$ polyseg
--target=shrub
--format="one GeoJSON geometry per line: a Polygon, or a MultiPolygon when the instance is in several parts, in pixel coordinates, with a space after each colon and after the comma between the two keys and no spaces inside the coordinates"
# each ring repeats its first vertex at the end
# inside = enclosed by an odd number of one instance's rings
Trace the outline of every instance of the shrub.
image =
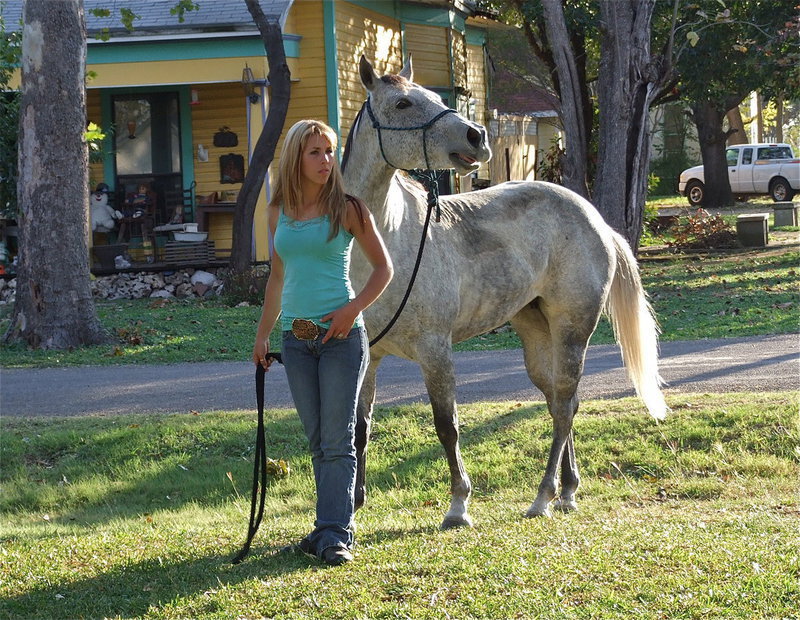
{"type": "Polygon", "coordinates": [[[269,273],[269,265],[257,265],[245,272],[236,272],[228,270],[218,274],[223,283],[223,289],[221,297],[223,302],[232,306],[245,302],[255,305],[262,305],[264,292],[269,273]]]}
{"type": "Polygon", "coordinates": [[[703,209],[698,209],[695,213],[687,217],[685,222],[677,224],[673,229],[674,240],[667,244],[681,249],[698,249],[732,247],[736,245],[736,235],[731,226],[718,214],[712,216],[703,209]]]}

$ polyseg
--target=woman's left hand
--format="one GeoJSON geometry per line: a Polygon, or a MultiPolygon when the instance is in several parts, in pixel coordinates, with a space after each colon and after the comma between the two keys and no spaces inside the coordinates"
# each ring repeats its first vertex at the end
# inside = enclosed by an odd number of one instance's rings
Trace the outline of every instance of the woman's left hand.
{"type": "Polygon", "coordinates": [[[323,345],[331,338],[343,339],[347,337],[352,328],[358,314],[357,310],[351,307],[350,303],[321,318],[321,322],[326,322],[330,321],[330,326],[322,340],[323,345]]]}

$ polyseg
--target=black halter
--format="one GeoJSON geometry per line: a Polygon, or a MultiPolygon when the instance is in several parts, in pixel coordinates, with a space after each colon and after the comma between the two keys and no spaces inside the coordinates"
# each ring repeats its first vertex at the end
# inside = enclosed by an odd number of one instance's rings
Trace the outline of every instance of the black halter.
{"type": "Polygon", "coordinates": [[[428,192],[428,207],[436,206],[436,221],[440,222],[440,209],[438,199],[438,174],[431,168],[427,150],[427,130],[441,118],[448,114],[457,112],[456,110],[448,108],[442,111],[425,123],[417,126],[403,127],[383,126],[376,118],[371,108],[370,97],[366,101],[366,109],[372,122],[372,127],[377,130],[379,145],[382,157],[390,167],[403,170],[422,181],[428,192]],[[391,131],[410,131],[423,130],[423,150],[426,168],[422,170],[416,169],[411,170],[398,167],[391,163],[386,155],[382,139],[382,130],[391,131]]]}

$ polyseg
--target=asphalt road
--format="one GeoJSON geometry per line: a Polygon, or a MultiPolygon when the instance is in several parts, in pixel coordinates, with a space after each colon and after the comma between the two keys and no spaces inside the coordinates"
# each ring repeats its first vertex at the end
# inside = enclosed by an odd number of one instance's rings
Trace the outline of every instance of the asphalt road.
{"type": "MultiPolygon", "coordinates": [[[[7,369],[0,370],[0,416],[61,416],[255,409],[253,366],[247,362],[225,362],[150,366],[142,365],[21,370],[7,369]]],[[[661,343],[661,374],[668,383],[667,392],[715,392],[800,390],[800,334],[759,337],[661,343]]],[[[520,350],[456,353],[457,401],[462,403],[482,401],[535,401],[544,399],[528,380],[520,350]]],[[[618,348],[612,344],[589,347],[584,375],[578,388],[582,398],[613,398],[635,395],[623,368],[618,348]]],[[[390,356],[383,361],[378,374],[378,404],[387,406],[415,402],[428,402],[418,365],[390,356]]],[[[283,367],[274,363],[266,378],[266,407],[291,408],[292,404],[283,367]]]]}

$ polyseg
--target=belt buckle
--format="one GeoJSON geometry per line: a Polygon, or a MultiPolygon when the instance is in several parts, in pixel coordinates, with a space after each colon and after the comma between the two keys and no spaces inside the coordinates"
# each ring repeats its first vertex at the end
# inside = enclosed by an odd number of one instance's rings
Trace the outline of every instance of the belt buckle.
{"type": "Polygon", "coordinates": [[[297,318],[292,321],[291,331],[295,337],[301,340],[308,341],[315,340],[321,332],[320,328],[312,321],[305,319],[297,319],[297,318]]]}

